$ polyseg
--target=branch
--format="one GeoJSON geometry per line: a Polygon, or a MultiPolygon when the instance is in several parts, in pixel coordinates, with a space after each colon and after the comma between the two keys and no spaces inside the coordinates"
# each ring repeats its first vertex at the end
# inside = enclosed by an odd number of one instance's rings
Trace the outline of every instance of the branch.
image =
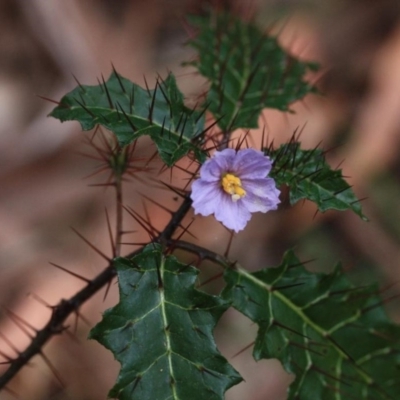
{"type": "MultiPolygon", "coordinates": [[[[53,307],[53,311],[49,321],[43,328],[37,331],[36,335],[24,351],[20,352],[18,356],[9,362],[9,367],[0,378],[0,390],[18,373],[20,369],[30,361],[32,357],[41,353],[44,346],[53,336],[62,333],[67,327],[63,324],[69,316],[76,311],[89,299],[116,276],[115,270],[112,262],[98,275],[94,278],[82,289],[73,296],[67,300],[63,299],[57,305],[53,307]]],[[[171,241],[173,235],[190,208],[192,202],[188,193],[178,210],[173,213],[170,221],[158,237],[154,239],[154,242],[166,244],[171,241]]],[[[140,253],[144,249],[141,247],[125,257],[130,258],[140,253]]]]}
{"type": "Polygon", "coordinates": [[[171,246],[176,249],[176,248],[184,250],[195,254],[199,256],[201,260],[207,259],[219,265],[225,269],[232,267],[235,263],[230,262],[227,258],[217,253],[197,245],[192,243],[180,240],[169,240],[168,243],[171,246]]]}
{"type": "MultiPolygon", "coordinates": [[[[17,357],[9,362],[9,367],[0,378],[0,391],[16,375],[23,366],[29,362],[32,357],[41,353],[44,346],[54,335],[62,333],[67,327],[63,325],[67,318],[73,313],[78,311],[80,307],[98,291],[115,277],[116,273],[113,266],[113,261],[97,276],[88,282],[87,286],[82,289],[73,296],[67,300],[63,299],[57,305],[52,308],[53,311],[49,321],[42,329],[38,330],[35,337],[25,350],[19,353],[17,357]]],[[[166,246],[171,245],[197,254],[204,259],[208,258],[225,267],[230,265],[227,259],[215,253],[203,248],[184,241],[173,241],[172,237],[191,207],[192,201],[190,197],[190,193],[187,192],[181,205],[173,214],[165,229],[152,241],[166,246]]],[[[120,237],[122,229],[122,191],[121,182],[117,182],[117,204],[116,239],[120,237]]],[[[227,147],[231,136],[231,132],[224,132],[223,137],[217,147],[220,151],[227,147]]],[[[140,253],[144,249],[142,247],[126,256],[128,258],[132,257],[140,253]]],[[[115,245],[116,254],[118,256],[120,245],[117,239],[115,245]]]]}

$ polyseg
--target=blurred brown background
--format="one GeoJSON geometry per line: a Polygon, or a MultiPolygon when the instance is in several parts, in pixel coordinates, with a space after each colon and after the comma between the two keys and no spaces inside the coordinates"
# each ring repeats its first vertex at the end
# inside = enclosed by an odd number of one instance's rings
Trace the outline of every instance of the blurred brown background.
{"type": "MultiPolygon", "coordinates": [[[[203,2],[192,0],[88,0],[84,1],[0,0],[0,281],[0,350],[10,356],[16,355],[8,340],[20,351],[29,343],[29,338],[6,313],[8,309],[39,329],[49,319],[50,311],[43,303],[54,305],[62,298],[68,298],[83,286],[83,282],[50,266],[49,260],[91,278],[107,265],[68,228],[77,228],[98,247],[111,254],[104,213],[106,207],[113,218],[114,204],[113,191],[86,186],[104,181],[104,176],[82,179],[96,170],[97,162],[81,155],[84,135],[76,122],[64,123],[46,117],[54,105],[41,99],[37,95],[57,100],[76,85],[72,73],[84,84],[97,84],[96,77],[110,75],[112,62],[122,75],[143,85],[143,74],[151,86],[158,72],[163,76],[169,69],[177,74],[180,86],[189,98],[199,95],[202,83],[180,67],[180,63],[193,57],[192,51],[181,44],[188,38],[183,21],[187,12],[198,10],[203,2]]],[[[304,203],[290,209],[284,199],[280,212],[254,217],[246,230],[235,237],[230,255],[250,269],[276,265],[285,250],[294,244],[301,259],[315,259],[309,268],[328,272],[340,259],[354,282],[361,284],[377,281],[384,288],[399,282],[400,190],[399,135],[400,131],[400,6],[397,0],[366,1],[354,0],[311,1],[263,0],[254,3],[259,23],[266,27],[280,20],[276,28],[284,45],[300,58],[320,61],[322,72],[314,77],[324,95],[309,97],[295,105],[296,115],[287,115],[267,110],[260,122],[266,121],[270,137],[277,144],[287,141],[296,127],[306,124],[302,136],[303,147],[310,148],[321,142],[323,148],[335,148],[327,155],[333,166],[340,164],[356,193],[363,200],[364,212],[372,221],[366,224],[350,212],[315,214],[315,205],[304,203]]],[[[63,381],[62,386],[41,358],[37,357],[10,383],[9,388],[23,400],[104,400],[118,373],[118,366],[109,352],[93,341],[86,341],[88,330],[101,318],[101,312],[118,301],[114,284],[104,302],[104,290],[84,305],[81,312],[87,323],[80,319],[75,330],[73,318],[69,322],[73,335],[54,337],[43,350],[63,381]]],[[[250,349],[233,358],[234,354],[253,341],[256,328],[234,311],[228,311],[217,328],[217,341],[222,352],[247,381],[228,392],[227,400],[283,400],[289,379],[276,361],[253,362],[250,349]]],[[[200,243],[218,249],[228,241],[228,232],[211,218],[202,218],[193,223],[193,233],[206,234],[200,243]]],[[[124,202],[140,212],[144,208],[138,192],[157,193],[135,180],[125,191],[124,202]]],[[[149,212],[155,225],[162,227],[168,218],[165,213],[149,205],[149,212]]],[[[388,312],[398,321],[398,302],[388,303],[388,312]]],[[[139,149],[139,154],[152,154],[145,140],[139,149]]],[[[387,296],[400,291],[395,284],[383,293],[387,296]]],[[[139,229],[127,215],[125,228],[139,229]]],[[[2,391],[0,400],[14,399],[14,394],[2,391]]],[[[174,205],[173,195],[164,193],[165,199],[174,205]]],[[[254,132],[254,142],[259,146],[260,132],[254,132]]],[[[140,233],[126,240],[139,240],[140,233]]],[[[203,266],[212,275],[212,266],[203,266]]],[[[125,246],[124,253],[133,249],[125,246]]]]}

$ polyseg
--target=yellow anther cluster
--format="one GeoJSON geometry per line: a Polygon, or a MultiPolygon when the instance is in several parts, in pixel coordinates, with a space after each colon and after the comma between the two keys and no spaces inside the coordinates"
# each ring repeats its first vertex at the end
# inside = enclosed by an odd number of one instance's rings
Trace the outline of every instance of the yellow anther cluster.
{"type": "Polygon", "coordinates": [[[221,180],[221,184],[225,192],[231,195],[233,201],[235,202],[246,195],[246,191],[242,188],[241,179],[236,176],[232,174],[228,173],[223,176],[221,180]]]}

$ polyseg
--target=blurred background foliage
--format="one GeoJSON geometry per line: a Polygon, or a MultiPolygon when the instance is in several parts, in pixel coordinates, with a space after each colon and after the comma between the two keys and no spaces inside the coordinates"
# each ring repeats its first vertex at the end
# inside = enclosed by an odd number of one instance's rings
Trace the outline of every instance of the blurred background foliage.
{"type": "MultiPolygon", "coordinates": [[[[87,185],[106,181],[105,174],[83,179],[94,172],[99,163],[78,153],[95,153],[87,145],[77,123],[61,123],[45,117],[55,105],[37,95],[57,100],[77,85],[72,74],[85,84],[97,84],[96,77],[109,76],[112,63],[122,75],[142,85],[144,74],[151,87],[158,73],[165,77],[169,69],[177,74],[179,85],[191,102],[205,90],[204,82],[179,65],[195,56],[192,50],[182,46],[189,34],[184,16],[211,2],[191,0],[97,0],[58,2],[39,0],[1,0],[0,5],[0,305],[0,351],[10,357],[27,345],[32,328],[43,326],[51,314],[51,306],[79,290],[85,283],[50,266],[49,260],[90,278],[101,271],[106,264],[69,229],[72,225],[100,248],[111,253],[104,212],[105,206],[112,217],[114,209],[112,191],[87,185]],[[30,324],[21,328],[8,309],[30,324]]],[[[302,260],[315,260],[307,265],[313,271],[328,271],[340,260],[355,283],[361,285],[377,281],[387,297],[392,297],[386,308],[395,320],[400,321],[396,296],[400,274],[400,157],[400,8],[397,0],[325,0],[258,0],[242,9],[243,1],[221,1],[217,3],[249,15],[255,10],[258,23],[278,34],[282,44],[301,59],[319,61],[322,72],[309,78],[317,82],[323,96],[311,96],[293,106],[295,115],[266,110],[259,121],[276,145],[286,142],[297,127],[304,127],[301,138],[304,148],[312,148],[319,144],[330,151],[327,157],[332,166],[340,165],[359,198],[365,198],[362,208],[371,221],[367,224],[350,212],[317,214],[313,204],[305,202],[290,208],[284,192],[281,211],[254,217],[246,230],[233,238],[230,257],[250,269],[277,265],[284,251],[293,245],[302,260]]],[[[43,351],[52,368],[39,356],[22,371],[0,395],[3,400],[14,399],[13,390],[21,400],[103,400],[119,369],[111,355],[96,342],[86,341],[88,330],[100,319],[101,311],[117,302],[116,284],[106,298],[100,292],[80,310],[80,318],[69,320],[70,332],[52,339],[43,351]]],[[[256,328],[244,317],[229,310],[221,320],[216,335],[222,352],[247,381],[228,391],[227,399],[284,400],[287,383],[291,381],[276,361],[254,363],[249,349],[233,357],[253,341],[256,328]]],[[[191,230],[205,245],[216,250],[226,247],[230,234],[211,218],[196,219],[191,230]]],[[[125,189],[124,203],[140,212],[145,211],[139,191],[150,196],[160,192],[148,186],[145,182],[135,181],[125,189]]],[[[162,227],[169,215],[149,202],[146,209],[154,225],[162,227]]],[[[139,157],[149,157],[154,151],[150,142],[143,139],[136,151],[139,157]]],[[[147,240],[140,229],[125,242],[147,240]]],[[[174,195],[163,191],[164,201],[175,208],[174,195]]],[[[205,277],[214,275],[215,267],[208,264],[202,267],[205,277]]],[[[260,146],[261,129],[251,134],[254,145],[260,146]]],[[[125,229],[139,229],[126,214],[125,229]]],[[[152,182],[162,164],[155,162],[153,176],[149,175],[147,183],[152,182]]],[[[208,290],[220,290],[219,284],[213,281],[208,290]]],[[[182,185],[179,174],[174,183],[182,185]]]]}

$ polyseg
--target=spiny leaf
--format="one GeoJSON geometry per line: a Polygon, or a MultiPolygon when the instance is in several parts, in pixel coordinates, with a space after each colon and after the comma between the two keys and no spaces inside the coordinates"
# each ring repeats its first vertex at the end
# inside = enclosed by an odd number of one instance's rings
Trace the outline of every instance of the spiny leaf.
{"type": "Polygon", "coordinates": [[[290,202],[292,205],[303,199],[309,199],[317,204],[319,211],[323,212],[329,209],[333,209],[342,211],[350,209],[366,221],[367,219],[363,214],[359,200],[355,196],[353,191],[343,178],[341,170],[332,170],[330,166],[326,163],[324,155],[321,149],[305,150],[301,150],[299,142],[291,142],[281,146],[276,150],[265,150],[266,154],[274,161],[270,176],[274,178],[278,186],[284,184],[288,186],[290,190],[290,202]]]}
{"type": "Polygon", "coordinates": [[[217,297],[206,294],[195,289],[194,285],[198,272],[195,268],[181,264],[172,256],[165,257],[159,249],[149,246],[146,251],[131,259],[117,258],[115,262],[120,287],[120,302],[114,307],[106,311],[101,322],[93,328],[90,335],[113,352],[114,356],[121,364],[121,369],[116,385],[111,389],[109,396],[124,400],[132,399],[183,400],[223,399],[224,391],[241,381],[240,377],[217,350],[212,334],[215,324],[227,307],[227,303],[217,297]]]}
{"type": "Polygon", "coordinates": [[[396,400],[400,392],[400,328],[389,321],[383,309],[375,287],[356,288],[351,285],[338,267],[329,275],[307,272],[293,252],[289,251],[285,255],[281,265],[276,268],[267,268],[254,273],[250,273],[241,269],[226,270],[225,277],[227,284],[222,297],[231,301],[234,307],[247,316],[259,326],[253,354],[256,360],[267,358],[279,358],[287,372],[294,373],[296,377],[289,389],[289,399],[308,400],[312,399],[331,400],[365,399],[396,400]]]}
{"type": "Polygon", "coordinates": [[[204,76],[210,80],[210,89],[206,101],[209,109],[219,121],[220,128],[226,132],[238,128],[254,128],[258,126],[258,119],[262,109],[268,107],[288,112],[290,103],[302,98],[307,94],[316,91],[314,87],[302,79],[308,70],[317,70],[317,64],[301,62],[287,53],[280,46],[276,38],[265,35],[252,23],[245,22],[232,15],[224,14],[217,14],[210,17],[194,17],[190,19],[194,26],[199,28],[199,34],[188,43],[199,51],[199,59],[191,63],[204,76]]]}
{"type": "Polygon", "coordinates": [[[200,161],[204,161],[205,155],[201,151],[198,143],[201,139],[204,128],[204,118],[200,112],[192,110],[184,106],[182,93],[178,89],[174,76],[170,74],[164,81],[158,81],[154,90],[144,89],[121,76],[114,71],[107,82],[94,86],[80,85],[61,99],[60,105],[55,108],[50,115],[62,121],[75,120],[79,121],[83,130],[89,130],[98,124],[104,126],[115,134],[121,146],[125,146],[142,135],[149,135],[156,144],[161,157],[169,167],[191,150],[200,161]]]}

